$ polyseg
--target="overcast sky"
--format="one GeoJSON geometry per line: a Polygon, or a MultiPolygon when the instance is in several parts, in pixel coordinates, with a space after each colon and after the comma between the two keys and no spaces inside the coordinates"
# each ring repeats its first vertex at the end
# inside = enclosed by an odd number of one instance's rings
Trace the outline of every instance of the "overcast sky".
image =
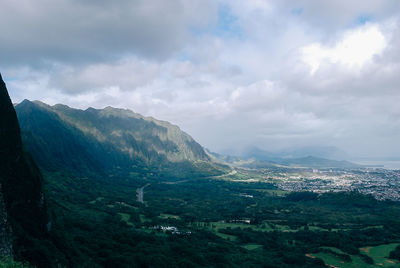
{"type": "Polygon", "coordinates": [[[400,1],[396,0],[214,0],[121,0],[117,1],[97,0],[2,0],[0,11],[0,68],[14,103],[25,99],[40,100],[50,104],[63,103],[76,108],[115,106],[125,108],[177,124],[204,146],[214,151],[221,152],[253,146],[269,151],[311,146],[334,146],[355,157],[400,157],[400,1]]]}

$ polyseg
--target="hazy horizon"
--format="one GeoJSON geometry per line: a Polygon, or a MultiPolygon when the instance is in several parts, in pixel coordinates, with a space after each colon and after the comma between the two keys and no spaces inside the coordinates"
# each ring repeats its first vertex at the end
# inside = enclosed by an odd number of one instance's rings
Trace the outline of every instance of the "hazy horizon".
{"type": "Polygon", "coordinates": [[[102,108],[108,106],[124,108],[176,124],[206,148],[218,152],[254,147],[271,152],[298,150],[310,148],[332,148],[347,155],[346,159],[400,159],[400,45],[400,2],[394,0],[380,1],[344,1],[326,2],[306,0],[298,1],[179,1],[128,1],[116,4],[108,1],[59,1],[56,6],[46,0],[17,2],[6,0],[0,11],[0,70],[7,85],[13,102],[20,102],[24,99],[39,100],[49,104],[61,103],[76,108],[102,108]]]}

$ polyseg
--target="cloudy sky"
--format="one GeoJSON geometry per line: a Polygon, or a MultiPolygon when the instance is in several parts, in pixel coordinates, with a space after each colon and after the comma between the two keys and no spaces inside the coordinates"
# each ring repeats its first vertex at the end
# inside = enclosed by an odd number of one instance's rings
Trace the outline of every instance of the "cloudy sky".
{"type": "Polygon", "coordinates": [[[97,0],[2,0],[0,12],[0,68],[14,103],[25,99],[40,100],[50,104],[62,103],[78,108],[114,106],[130,109],[141,114],[169,121],[178,125],[206,147],[214,151],[223,152],[254,146],[270,151],[304,147],[334,146],[353,157],[400,157],[400,1],[396,0],[245,0],[121,0],[117,1],[97,0]]]}

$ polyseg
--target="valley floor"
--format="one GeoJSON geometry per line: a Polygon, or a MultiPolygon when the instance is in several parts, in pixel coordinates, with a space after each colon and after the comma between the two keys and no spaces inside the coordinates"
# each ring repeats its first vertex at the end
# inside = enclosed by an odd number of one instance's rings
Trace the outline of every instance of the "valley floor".
{"type": "MultiPolygon", "coordinates": [[[[105,179],[97,177],[79,177],[58,173],[45,173],[51,199],[51,205],[55,212],[53,236],[59,238],[60,260],[76,268],[79,263],[85,263],[89,267],[109,267],[109,261],[113,262],[114,267],[150,266],[165,267],[320,267],[327,265],[338,267],[387,267],[399,265],[398,260],[388,257],[400,243],[400,203],[387,200],[382,200],[354,191],[339,192],[327,191],[323,193],[288,191],[281,186],[291,184],[298,179],[287,177],[288,173],[263,170],[235,169],[221,176],[203,178],[199,177],[184,179],[167,178],[161,181],[156,177],[123,175],[105,179]]],[[[300,177],[307,175],[326,176],[317,172],[297,173],[300,177]]],[[[341,171],[336,171],[334,177],[342,177],[341,171]]],[[[399,173],[382,173],[389,176],[399,173]]]]}

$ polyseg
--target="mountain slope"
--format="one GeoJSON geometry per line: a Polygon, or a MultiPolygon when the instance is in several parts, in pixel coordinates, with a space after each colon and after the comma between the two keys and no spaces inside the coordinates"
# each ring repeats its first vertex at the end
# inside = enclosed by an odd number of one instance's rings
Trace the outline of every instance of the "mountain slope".
{"type": "MultiPolygon", "coordinates": [[[[30,260],[37,264],[40,257],[38,253],[39,251],[32,246],[45,236],[47,232],[46,224],[48,223],[46,208],[46,202],[42,186],[42,176],[32,159],[23,149],[20,133],[20,129],[15,111],[8,94],[6,86],[0,74],[0,183],[2,192],[0,200],[4,199],[4,205],[6,214],[12,230],[13,246],[15,254],[18,258],[30,260]]],[[[3,231],[7,230],[7,226],[3,224],[3,231]]]]}
{"type": "Polygon", "coordinates": [[[27,147],[41,167],[47,170],[67,169],[81,172],[110,173],[110,170],[125,170],[136,171],[151,170],[152,172],[167,173],[172,176],[186,176],[201,172],[205,176],[218,174],[219,170],[202,147],[187,134],[182,131],[176,126],[166,122],[142,116],[127,110],[108,107],[101,110],[90,108],[86,110],[80,110],[61,105],[50,106],[40,102],[31,102],[26,100],[16,106],[16,110],[20,121],[24,141],[27,147]]]}

